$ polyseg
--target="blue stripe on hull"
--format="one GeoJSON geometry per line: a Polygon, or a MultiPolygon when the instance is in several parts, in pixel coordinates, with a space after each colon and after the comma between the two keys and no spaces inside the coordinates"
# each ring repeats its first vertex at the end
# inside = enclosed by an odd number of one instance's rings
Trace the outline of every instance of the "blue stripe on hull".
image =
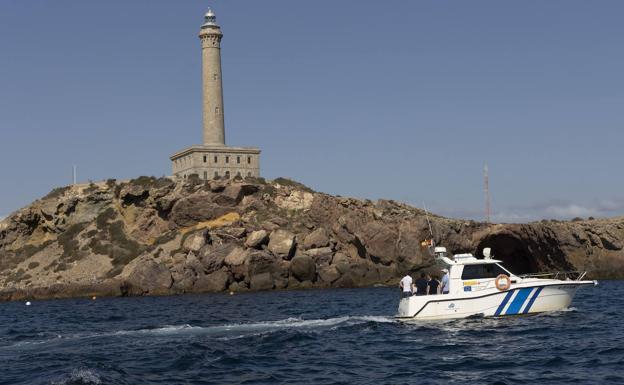
{"type": "Polygon", "coordinates": [[[533,290],[533,288],[524,288],[520,289],[518,293],[510,305],[505,314],[505,315],[509,315],[518,314],[524,303],[530,294],[533,290]]]}
{"type": "Polygon", "coordinates": [[[533,304],[539,295],[543,288],[543,285],[542,287],[538,287],[535,293],[531,298],[524,311],[523,312],[524,314],[528,313],[533,304]]]}
{"type": "Polygon", "coordinates": [[[510,290],[512,291],[509,291],[502,302],[499,306],[494,314],[496,316],[500,315],[502,311],[510,299],[513,294],[514,290],[510,290]]]}

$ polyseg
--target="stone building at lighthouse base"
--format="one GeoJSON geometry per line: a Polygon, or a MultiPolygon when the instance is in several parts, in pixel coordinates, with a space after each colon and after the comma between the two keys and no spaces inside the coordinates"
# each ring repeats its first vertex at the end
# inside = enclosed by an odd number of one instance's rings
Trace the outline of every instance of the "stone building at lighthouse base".
{"type": "Polygon", "coordinates": [[[213,146],[203,145],[195,145],[182,150],[171,156],[174,176],[181,178],[187,178],[191,175],[195,174],[201,179],[222,179],[254,177],[259,177],[259,158],[260,152],[259,148],[245,147],[213,146]]]}

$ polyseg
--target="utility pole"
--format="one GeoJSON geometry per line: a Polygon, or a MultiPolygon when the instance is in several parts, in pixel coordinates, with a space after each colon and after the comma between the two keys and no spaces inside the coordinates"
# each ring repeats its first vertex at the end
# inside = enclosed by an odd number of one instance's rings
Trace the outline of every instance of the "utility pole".
{"type": "Polygon", "coordinates": [[[485,219],[487,223],[490,223],[491,219],[490,193],[489,188],[489,174],[488,167],[487,163],[484,163],[484,184],[485,206],[485,219]]]}

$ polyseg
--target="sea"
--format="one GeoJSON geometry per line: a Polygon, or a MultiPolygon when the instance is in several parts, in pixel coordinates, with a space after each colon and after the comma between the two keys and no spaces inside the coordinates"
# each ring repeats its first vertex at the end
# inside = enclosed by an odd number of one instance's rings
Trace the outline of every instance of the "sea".
{"type": "Polygon", "coordinates": [[[596,287],[581,288],[570,308],[557,312],[526,316],[401,323],[394,320],[399,300],[398,288],[337,289],[260,292],[231,295],[223,294],[187,295],[160,297],[111,298],[33,301],[29,307],[23,302],[0,303],[0,384],[620,384],[624,383],[624,281],[603,281],[596,287]]]}

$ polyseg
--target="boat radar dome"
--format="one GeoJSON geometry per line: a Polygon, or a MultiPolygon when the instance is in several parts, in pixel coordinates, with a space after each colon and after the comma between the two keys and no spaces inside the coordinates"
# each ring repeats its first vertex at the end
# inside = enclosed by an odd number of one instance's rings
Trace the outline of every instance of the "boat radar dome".
{"type": "Polygon", "coordinates": [[[445,257],[447,253],[447,249],[444,247],[435,247],[434,250],[434,254],[438,257],[445,257]]]}

